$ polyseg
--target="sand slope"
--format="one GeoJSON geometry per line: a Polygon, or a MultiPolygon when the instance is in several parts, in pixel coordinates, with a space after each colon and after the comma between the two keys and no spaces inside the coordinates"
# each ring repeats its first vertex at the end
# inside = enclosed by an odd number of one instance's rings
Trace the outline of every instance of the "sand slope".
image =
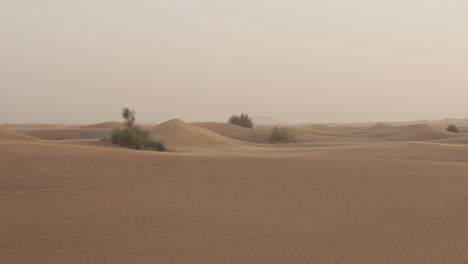
{"type": "Polygon", "coordinates": [[[50,129],[32,129],[24,128],[11,130],[18,133],[42,139],[49,140],[77,139],[93,139],[108,138],[112,130],[111,128],[76,128],[68,127],[70,128],[50,129]]]}
{"type": "Polygon", "coordinates": [[[5,130],[0,130],[0,140],[38,140],[38,138],[33,137],[25,135],[11,131],[5,130]]]}
{"type": "Polygon", "coordinates": [[[149,129],[151,136],[158,141],[162,141],[166,144],[172,147],[198,147],[229,146],[243,144],[242,142],[226,137],[206,129],[186,123],[178,119],[174,119],[149,129]]]}
{"type": "Polygon", "coordinates": [[[202,123],[189,123],[192,125],[206,129],[227,137],[243,141],[246,141],[256,143],[269,143],[269,136],[270,132],[266,130],[261,130],[253,128],[247,128],[230,124],[213,122],[206,122],[202,123]]]}
{"type": "Polygon", "coordinates": [[[68,126],[57,124],[2,124],[4,125],[0,125],[0,129],[12,129],[27,128],[46,129],[65,128],[68,126]]]}
{"type": "MultiPolygon", "coordinates": [[[[3,141],[0,147],[0,235],[0,263],[195,263],[363,263],[407,263],[466,263],[468,259],[466,228],[468,192],[467,163],[458,163],[372,160],[364,158],[356,160],[298,156],[289,158],[203,157],[171,153],[167,154],[160,153],[40,143],[23,144],[3,141]]],[[[184,126],[179,121],[171,125],[184,126]]]]}
{"type": "Polygon", "coordinates": [[[373,131],[386,129],[390,129],[394,127],[394,126],[383,123],[379,123],[372,126],[365,127],[358,131],[373,131]]]}
{"type": "Polygon", "coordinates": [[[300,141],[294,144],[252,144],[270,134],[271,128],[247,129],[219,123],[202,123],[188,124],[180,120],[172,120],[148,129],[155,139],[164,141],[178,152],[165,153],[130,150],[98,139],[108,136],[112,128],[23,128],[14,130],[0,130],[0,263],[196,263],[282,263],[312,263],[413,264],[468,263],[467,209],[468,193],[468,135],[450,133],[440,128],[428,125],[412,125],[398,126],[372,125],[366,128],[330,128],[323,126],[293,126],[288,128],[300,141]],[[45,139],[70,138],[65,140],[22,140],[34,138],[25,134],[45,139]]]}
{"type": "Polygon", "coordinates": [[[345,132],[355,130],[361,128],[357,126],[350,126],[334,125],[316,124],[313,125],[309,125],[305,127],[307,127],[316,130],[328,131],[339,132],[345,132]]]}
{"type": "Polygon", "coordinates": [[[415,124],[417,125],[399,126],[386,128],[382,128],[367,130],[362,130],[355,133],[361,135],[365,135],[367,138],[376,140],[399,141],[419,141],[434,140],[452,138],[463,136],[460,134],[449,132],[441,128],[425,124],[415,124]]]}
{"type": "Polygon", "coordinates": [[[96,124],[94,124],[82,126],[78,127],[80,128],[118,128],[126,126],[121,122],[109,121],[111,122],[104,122],[96,124]]]}

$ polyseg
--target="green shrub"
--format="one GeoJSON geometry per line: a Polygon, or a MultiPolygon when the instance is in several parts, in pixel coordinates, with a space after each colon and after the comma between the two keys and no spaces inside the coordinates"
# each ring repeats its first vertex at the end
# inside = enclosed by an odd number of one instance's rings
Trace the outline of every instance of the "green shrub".
{"type": "Polygon", "coordinates": [[[149,135],[149,131],[140,128],[135,126],[131,127],[117,128],[112,131],[111,137],[111,141],[116,144],[126,147],[141,150],[149,150],[162,151],[166,151],[166,148],[163,143],[152,140],[149,135]]]}
{"type": "Polygon", "coordinates": [[[229,120],[228,121],[229,124],[231,124],[248,128],[252,128],[253,127],[253,123],[250,117],[246,114],[241,114],[240,116],[236,115],[231,116],[229,120]]]}
{"type": "Polygon", "coordinates": [[[150,138],[149,131],[136,126],[134,126],[135,120],[135,111],[131,110],[128,108],[123,108],[122,112],[122,116],[125,120],[126,126],[125,128],[119,128],[113,129],[110,139],[111,139],[112,143],[120,145],[125,147],[132,148],[140,150],[145,150],[166,151],[167,149],[162,142],[155,141],[150,138]]]}
{"type": "Polygon", "coordinates": [[[449,125],[446,130],[450,132],[457,133],[459,133],[459,130],[457,126],[453,125],[449,125]]]}
{"type": "Polygon", "coordinates": [[[270,135],[270,143],[291,143],[295,142],[295,137],[287,131],[285,127],[280,127],[282,128],[276,127],[274,127],[270,135]]]}
{"type": "Polygon", "coordinates": [[[137,127],[127,127],[125,128],[117,128],[112,131],[111,138],[112,142],[119,145],[131,148],[140,149],[145,149],[150,140],[149,133],[148,131],[137,127]]]}

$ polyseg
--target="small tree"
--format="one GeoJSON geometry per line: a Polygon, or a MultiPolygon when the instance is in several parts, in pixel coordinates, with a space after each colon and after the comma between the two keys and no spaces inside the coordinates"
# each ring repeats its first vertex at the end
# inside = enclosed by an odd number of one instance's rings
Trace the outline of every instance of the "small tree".
{"type": "Polygon", "coordinates": [[[285,127],[280,127],[282,128],[276,127],[274,127],[270,135],[270,143],[274,143],[272,144],[279,143],[292,143],[296,141],[294,135],[290,134],[286,129],[285,127]]]}
{"type": "Polygon", "coordinates": [[[117,128],[113,130],[110,137],[112,142],[119,145],[140,150],[145,150],[166,151],[166,148],[162,142],[154,141],[151,137],[149,131],[141,128],[137,126],[133,126],[135,122],[135,111],[131,110],[128,108],[123,108],[122,115],[125,120],[126,126],[125,128],[117,128]]]}
{"type": "Polygon", "coordinates": [[[457,133],[459,133],[459,130],[457,126],[453,125],[449,125],[446,130],[450,132],[457,133]]]}
{"type": "Polygon", "coordinates": [[[236,115],[231,116],[229,120],[228,121],[229,124],[231,124],[248,128],[252,128],[253,127],[253,123],[250,117],[246,114],[243,114],[243,112],[240,116],[236,115]]]}
{"type": "Polygon", "coordinates": [[[135,122],[135,111],[128,108],[123,108],[122,113],[122,115],[125,121],[127,127],[131,128],[135,122]]]}

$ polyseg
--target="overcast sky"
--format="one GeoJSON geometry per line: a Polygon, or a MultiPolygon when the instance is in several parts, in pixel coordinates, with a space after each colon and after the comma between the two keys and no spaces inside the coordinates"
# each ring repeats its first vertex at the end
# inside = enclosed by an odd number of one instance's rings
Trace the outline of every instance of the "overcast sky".
{"type": "Polygon", "coordinates": [[[160,122],[175,118],[187,121],[226,121],[230,115],[244,112],[254,116],[271,116],[290,123],[331,122],[398,121],[468,117],[468,0],[252,0],[126,0],[16,0],[12,1],[0,0],[0,123],[92,123],[120,119],[120,110],[124,106],[136,109],[138,121],[160,122]]]}

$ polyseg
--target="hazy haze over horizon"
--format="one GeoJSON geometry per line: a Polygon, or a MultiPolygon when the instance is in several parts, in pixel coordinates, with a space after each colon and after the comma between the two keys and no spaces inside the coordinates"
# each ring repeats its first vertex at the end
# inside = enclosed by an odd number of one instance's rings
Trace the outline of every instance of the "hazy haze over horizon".
{"type": "Polygon", "coordinates": [[[468,117],[468,66],[467,1],[456,0],[396,1],[372,0],[262,1],[258,0],[242,1],[207,0],[203,1],[129,1],[101,0],[17,1],[0,2],[0,48],[2,77],[0,81],[0,123],[91,123],[120,119],[120,108],[127,106],[136,110],[138,122],[161,122],[174,118],[190,121],[226,121],[230,115],[243,112],[253,116],[271,116],[289,123],[395,121],[468,117]]]}

